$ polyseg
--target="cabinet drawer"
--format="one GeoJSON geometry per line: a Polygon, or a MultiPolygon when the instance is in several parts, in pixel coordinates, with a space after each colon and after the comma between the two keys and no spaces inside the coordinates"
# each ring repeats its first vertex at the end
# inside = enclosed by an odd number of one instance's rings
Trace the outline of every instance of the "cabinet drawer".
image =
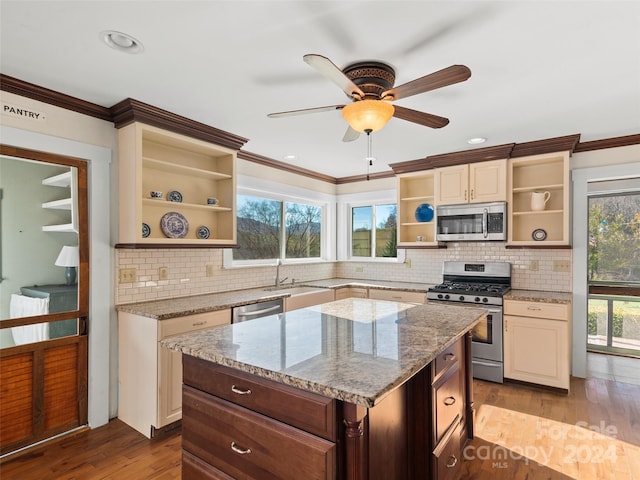
{"type": "Polygon", "coordinates": [[[232,477],[239,478],[276,478],[284,480],[322,480],[335,478],[336,448],[335,444],[234,404],[185,386],[183,396],[183,432],[182,443],[185,450],[232,477]]]}
{"type": "Polygon", "coordinates": [[[460,340],[450,346],[440,354],[436,358],[433,364],[434,366],[434,372],[433,377],[434,381],[449,368],[457,365],[462,358],[462,341],[460,340]]]}
{"type": "Polygon", "coordinates": [[[418,292],[411,292],[392,290],[370,289],[369,292],[369,298],[373,299],[395,301],[400,302],[417,303],[421,304],[426,302],[426,294],[418,292]]]}
{"type": "Polygon", "coordinates": [[[462,460],[461,455],[461,437],[460,432],[462,425],[458,424],[449,437],[440,445],[436,449],[433,454],[435,478],[437,480],[455,480],[460,478],[460,472],[462,460]]]}
{"type": "Polygon", "coordinates": [[[210,363],[187,355],[183,356],[184,374],[184,384],[191,386],[234,403],[276,419],[332,441],[336,440],[336,403],[333,399],[307,392],[273,381],[251,375],[226,367],[210,363]]]}
{"type": "Polygon", "coordinates": [[[210,480],[235,480],[234,478],[229,476],[195,456],[184,450],[182,451],[182,474],[181,478],[187,479],[210,480]]]}
{"type": "Polygon", "coordinates": [[[433,431],[435,444],[439,442],[447,431],[455,421],[459,421],[462,417],[463,413],[463,402],[464,404],[462,384],[460,376],[460,369],[456,366],[448,371],[437,384],[433,388],[433,410],[435,430],[433,431]]]}
{"type": "Polygon", "coordinates": [[[510,315],[532,317],[544,318],[560,320],[569,320],[569,304],[550,303],[509,300],[505,300],[504,307],[504,313],[510,315]]]}
{"type": "Polygon", "coordinates": [[[368,298],[368,289],[359,287],[345,287],[336,289],[335,294],[335,299],[338,300],[346,298],[368,298]]]}
{"type": "Polygon", "coordinates": [[[168,319],[158,321],[159,329],[159,339],[163,339],[167,337],[198,330],[231,323],[231,314],[229,309],[221,310],[192,315],[168,319]]]}

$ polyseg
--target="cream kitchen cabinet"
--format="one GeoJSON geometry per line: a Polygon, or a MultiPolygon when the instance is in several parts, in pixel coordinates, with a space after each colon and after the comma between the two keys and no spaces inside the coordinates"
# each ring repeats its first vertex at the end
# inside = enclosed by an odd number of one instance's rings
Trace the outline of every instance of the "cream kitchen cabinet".
{"type": "Polygon", "coordinates": [[[434,169],[430,170],[404,174],[397,176],[398,208],[398,247],[408,246],[437,245],[435,238],[435,211],[434,218],[427,222],[421,222],[416,219],[416,209],[423,204],[429,204],[435,207],[434,169]]]}
{"type": "Polygon", "coordinates": [[[509,213],[508,244],[522,246],[570,246],[570,212],[569,151],[509,159],[509,196],[508,207],[509,213]],[[550,196],[543,210],[532,210],[532,196],[534,192],[542,193],[549,192],[550,196]]]}
{"type": "Polygon", "coordinates": [[[570,343],[571,321],[571,304],[513,300],[504,299],[504,376],[507,378],[569,390],[571,348],[570,343]]]}
{"type": "Polygon", "coordinates": [[[364,287],[343,287],[335,289],[335,300],[338,300],[346,298],[368,298],[368,288],[364,287]]]}
{"type": "Polygon", "coordinates": [[[435,201],[437,205],[446,205],[503,201],[507,201],[507,159],[486,161],[440,168],[435,168],[435,201]]]}
{"type": "Polygon", "coordinates": [[[422,304],[426,303],[426,293],[383,289],[369,288],[369,299],[386,300],[400,302],[422,304]]]}
{"type": "Polygon", "coordinates": [[[119,128],[118,134],[119,142],[119,246],[194,245],[202,246],[231,245],[236,244],[236,186],[235,169],[236,151],[207,142],[137,122],[119,128]],[[162,192],[159,198],[151,198],[151,191],[162,192]],[[217,199],[217,203],[207,203],[210,197],[217,199]]]}
{"type": "Polygon", "coordinates": [[[182,354],[158,345],[162,339],[175,335],[231,323],[231,311],[227,309],[163,320],[122,312],[118,313],[119,361],[119,393],[118,418],[149,438],[153,436],[155,431],[181,419],[182,413],[182,354]]]}
{"type": "Polygon", "coordinates": [[[313,291],[306,293],[292,295],[284,298],[284,307],[285,311],[289,311],[334,301],[335,297],[334,289],[318,289],[317,291],[313,291]]]}

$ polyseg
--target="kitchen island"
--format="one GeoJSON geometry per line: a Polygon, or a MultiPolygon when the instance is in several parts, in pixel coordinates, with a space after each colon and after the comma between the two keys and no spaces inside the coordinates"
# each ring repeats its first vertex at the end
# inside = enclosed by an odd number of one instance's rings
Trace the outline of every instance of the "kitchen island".
{"type": "Polygon", "coordinates": [[[183,478],[230,479],[400,479],[455,478],[463,441],[473,433],[469,330],[487,314],[484,309],[435,305],[420,305],[364,299],[345,299],[278,315],[164,339],[162,345],[183,353],[183,478]]]}

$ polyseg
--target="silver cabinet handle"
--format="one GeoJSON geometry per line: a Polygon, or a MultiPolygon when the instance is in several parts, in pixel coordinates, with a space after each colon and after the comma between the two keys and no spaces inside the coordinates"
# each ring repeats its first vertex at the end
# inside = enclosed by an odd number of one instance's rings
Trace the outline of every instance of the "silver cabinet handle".
{"type": "Polygon", "coordinates": [[[540,311],[541,309],[540,307],[532,306],[528,306],[527,309],[533,311],[540,311]]]}
{"type": "Polygon", "coordinates": [[[456,401],[455,397],[451,396],[447,397],[443,400],[444,405],[449,406],[455,405],[456,401]]]}
{"type": "Polygon", "coordinates": [[[241,395],[248,395],[252,393],[250,389],[243,390],[236,387],[236,385],[232,385],[231,390],[234,393],[241,395]]]}
{"type": "Polygon", "coordinates": [[[447,361],[453,361],[456,357],[457,356],[453,353],[447,353],[444,358],[447,361]]]}
{"type": "Polygon", "coordinates": [[[251,453],[251,449],[249,448],[244,449],[237,446],[237,445],[233,440],[231,443],[231,449],[236,453],[242,455],[250,454],[251,453]]]}
{"type": "Polygon", "coordinates": [[[456,466],[458,462],[458,460],[456,456],[455,455],[451,455],[449,458],[449,459],[445,466],[447,467],[445,468],[452,468],[456,466]]]}
{"type": "Polygon", "coordinates": [[[196,322],[192,324],[193,327],[197,326],[206,325],[207,322],[206,321],[202,321],[200,322],[196,322]]]}

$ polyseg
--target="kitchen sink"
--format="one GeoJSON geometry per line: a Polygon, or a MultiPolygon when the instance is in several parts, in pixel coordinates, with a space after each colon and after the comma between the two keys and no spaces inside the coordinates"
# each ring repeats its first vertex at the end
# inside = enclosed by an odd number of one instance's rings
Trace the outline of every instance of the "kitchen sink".
{"type": "Polygon", "coordinates": [[[326,289],[320,287],[300,286],[281,286],[277,287],[270,287],[263,289],[264,291],[284,293],[288,293],[292,295],[299,295],[317,292],[318,291],[325,291],[326,289]]]}

